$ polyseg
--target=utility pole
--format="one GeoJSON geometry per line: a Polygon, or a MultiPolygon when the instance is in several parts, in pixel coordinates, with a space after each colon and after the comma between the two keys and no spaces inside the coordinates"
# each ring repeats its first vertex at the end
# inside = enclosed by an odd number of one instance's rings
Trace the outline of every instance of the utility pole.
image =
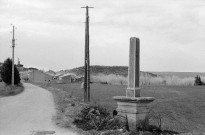
{"type": "Polygon", "coordinates": [[[12,44],[12,86],[14,86],[14,53],[15,43],[14,30],[14,24],[13,27],[13,31],[12,35],[13,33],[12,44]]]}
{"type": "Polygon", "coordinates": [[[85,64],[84,71],[85,69],[84,76],[84,102],[88,101],[89,103],[90,101],[90,65],[89,50],[89,8],[93,8],[95,7],[91,7],[85,6],[87,7],[80,7],[82,8],[86,8],[86,16],[85,31],[85,64]]]}

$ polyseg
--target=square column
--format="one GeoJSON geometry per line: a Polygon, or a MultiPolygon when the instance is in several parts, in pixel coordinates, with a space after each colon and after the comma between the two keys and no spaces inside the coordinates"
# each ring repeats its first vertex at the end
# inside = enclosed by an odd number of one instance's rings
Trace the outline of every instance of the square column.
{"type": "Polygon", "coordinates": [[[140,71],[140,42],[139,38],[131,37],[130,40],[130,48],[129,59],[128,76],[128,87],[126,91],[126,96],[129,97],[140,97],[140,87],[139,83],[140,71]]]}
{"type": "Polygon", "coordinates": [[[141,97],[140,94],[141,91],[139,83],[140,82],[139,77],[140,79],[140,42],[139,38],[133,37],[131,37],[130,40],[129,60],[128,77],[128,86],[126,90],[126,96],[116,96],[112,98],[117,101],[117,106],[118,104],[117,110],[119,113],[119,115],[126,116],[127,116],[128,120],[128,123],[131,130],[136,130],[139,125],[140,127],[140,122],[145,120],[148,112],[149,112],[149,108],[148,104],[153,101],[154,101],[154,98],[152,97],[141,97]]]}

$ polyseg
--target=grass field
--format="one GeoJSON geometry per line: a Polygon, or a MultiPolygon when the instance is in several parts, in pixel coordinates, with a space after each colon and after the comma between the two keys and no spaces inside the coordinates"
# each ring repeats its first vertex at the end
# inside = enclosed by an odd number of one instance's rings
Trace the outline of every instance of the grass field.
{"type": "MultiPolygon", "coordinates": [[[[173,75],[169,74],[171,75],[163,76],[152,77],[148,76],[140,76],[140,84],[143,85],[160,85],[177,86],[194,86],[196,76],[190,77],[192,76],[182,78],[182,77],[177,76],[173,75]]],[[[102,82],[114,85],[127,85],[127,82],[128,78],[124,76],[120,75],[110,74],[109,75],[103,74],[98,74],[96,75],[92,75],[91,77],[91,81],[94,82],[102,82]]],[[[205,82],[205,76],[200,76],[202,82],[205,82]]],[[[181,73],[180,75],[182,76],[181,73]]]]}
{"type": "MultiPolygon", "coordinates": [[[[151,96],[157,98],[154,102],[149,105],[154,111],[156,113],[162,113],[162,128],[172,130],[183,132],[194,131],[201,131],[205,132],[205,93],[205,87],[201,86],[182,86],[142,86],[142,91],[141,96],[151,96]]],[[[109,110],[116,109],[117,105],[115,101],[112,100],[112,97],[118,95],[125,95],[126,86],[118,85],[111,85],[95,84],[91,84],[91,102],[94,103],[101,104],[107,106],[109,110]]],[[[51,86],[60,89],[69,93],[81,100],[83,99],[83,91],[80,84],[75,83],[73,84],[48,84],[51,86]]]]}

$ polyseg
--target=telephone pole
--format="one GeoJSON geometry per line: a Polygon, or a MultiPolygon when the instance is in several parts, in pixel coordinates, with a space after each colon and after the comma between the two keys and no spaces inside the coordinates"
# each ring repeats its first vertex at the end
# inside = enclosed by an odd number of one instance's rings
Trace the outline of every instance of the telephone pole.
{"type": "Polygon", "coordinates": [[[91,7],[85,6],[87,7],[80,7],[82,8],[86,8],[86,15],[85,30],[85,64],[84,71],[85,69],[84,76],[84,102],[88,101],[89,103],[90,101],[90,65],[89,50],[89,8],[93,8],[95,7],[91,7]]]}
{"type": "Polygon", "coordinates": [[[12,35],[13,33],[12,44],[12,86],[14,86],[14,53],[15,43],[14,30],[14,24],[13,27],[13,31],[12,35]]]}

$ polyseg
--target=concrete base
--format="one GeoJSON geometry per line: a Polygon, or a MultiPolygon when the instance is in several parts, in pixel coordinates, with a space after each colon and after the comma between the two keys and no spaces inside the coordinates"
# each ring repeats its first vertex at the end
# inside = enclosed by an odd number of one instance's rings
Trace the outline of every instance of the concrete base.
{"type": "Polygon", "coordinates": [[[136,128],[139,124],[139,122],[145,120],[146,117],[149,110],[148,104],[153,101],[154,101],[154,98],[152,97],[134,97],[120,96],[116,96],[112,98],[115,100],[116,100],[118,105],[117,110],[119,114],[120,115],[125,116],[127,115],[129,126],[131,130],[136,130],[136,128]]]}

